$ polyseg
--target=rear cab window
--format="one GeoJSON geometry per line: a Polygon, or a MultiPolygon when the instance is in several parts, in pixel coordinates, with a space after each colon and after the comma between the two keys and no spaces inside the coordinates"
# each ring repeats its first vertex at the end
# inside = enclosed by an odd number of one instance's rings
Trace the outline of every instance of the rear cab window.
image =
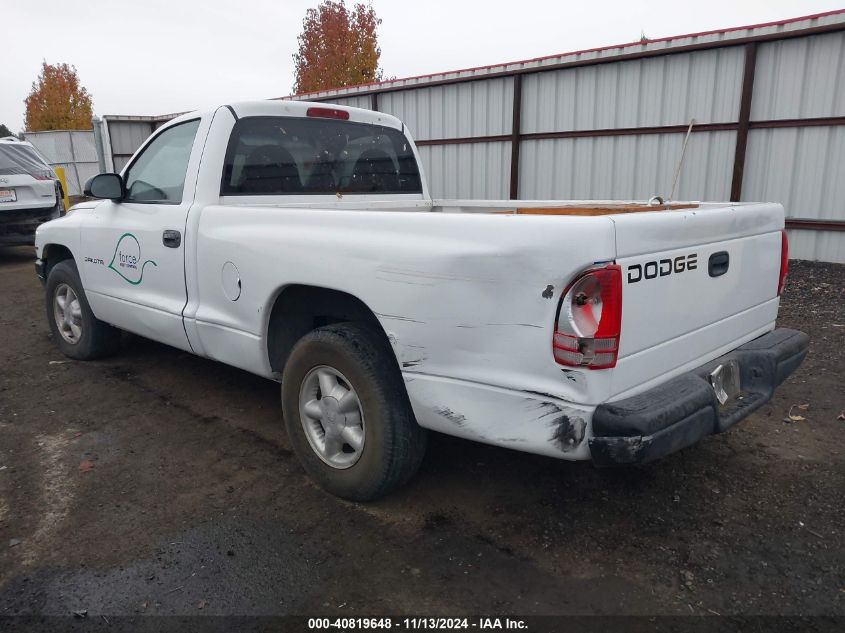
{"type": "Polygon", "coordinates": [[[260,116],[239,119],[232,130],[225,158],[221,186],[221,196],[279,195],[374,194],[422,194],[421,178],[411,143],[401,131],[390,127],[328,119],[260,116]]]}

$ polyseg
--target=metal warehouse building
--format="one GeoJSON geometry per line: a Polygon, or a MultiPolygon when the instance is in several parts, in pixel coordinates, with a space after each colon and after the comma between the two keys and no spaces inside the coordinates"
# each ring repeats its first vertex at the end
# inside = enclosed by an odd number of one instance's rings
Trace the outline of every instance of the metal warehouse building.
{"type": "MultiPolygon", "coordinates": [[[[600,48],[498,65],[395,80],[291,97],[380,110],[401,118],[416,138],[433,195],[438,198],[591,199],[642,199],[669,194],[687,130],[694,123],[674,198],[687,200],[778,201],[787,209],[791,257],[845,263],[845,14],[844,10],[784,21],[600,48]]],[[[107,168],[120,169],[145,137],[168,117],[103,117],[99,134],[107,168]]]]}

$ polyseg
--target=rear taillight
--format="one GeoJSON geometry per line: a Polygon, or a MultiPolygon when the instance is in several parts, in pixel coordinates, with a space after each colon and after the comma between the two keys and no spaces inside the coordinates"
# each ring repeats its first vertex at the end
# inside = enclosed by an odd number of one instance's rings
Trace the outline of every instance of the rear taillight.
{"type": "Polygon", "coordinates": [[[567,288],[561,301],[553,342],[554,359],[560,364],[570,366],[582,366],[592,369],[612,368],[616,365],[621,327],[622,295],[622,276],[620,267],[616,263],[602,267],[588,270],[575,279],[567,288]]]}
{"type": "Polygon", "coordinates": [[[783,290],[785,283],[788,270],[788,239],[786,230],[782,230],[781,251],[781,260],[777,295],[780,296],[783,290]]]}

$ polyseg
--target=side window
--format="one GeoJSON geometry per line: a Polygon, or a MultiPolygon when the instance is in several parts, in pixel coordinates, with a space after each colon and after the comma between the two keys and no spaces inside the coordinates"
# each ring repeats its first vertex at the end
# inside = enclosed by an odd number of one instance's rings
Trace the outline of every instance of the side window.
{"type": "Polygon", "coordinates": [[[187,168],[200,120],[193,120],[172,127],[159,134],[143,151],[126,172],[126,201],[147,202],[158,202],[176,204],[181,203],[187,168]]]}
{"type": "Polygon", "coordinates": [[[220,195],[286,195],[353,193],[422,193],[421,180],[411,144],[401,131],[388,127],[319,118],[266,117],[249,117],[238,120],[232,131],[225,160],[220,195]]]}

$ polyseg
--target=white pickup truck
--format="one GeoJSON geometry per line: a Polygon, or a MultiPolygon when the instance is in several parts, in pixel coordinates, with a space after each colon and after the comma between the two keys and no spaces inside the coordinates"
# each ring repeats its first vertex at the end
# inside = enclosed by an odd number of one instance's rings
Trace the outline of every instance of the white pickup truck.
{"type": "Polygon", "coordinates": [[[42,225],[36,235],[37,273],[46,284],[46,312],[55,342],[69,358],[92,359],[116,351],[121,329],[279,381],[286,429],[305,470],[330,492],[351,499],[373,499],[408,481],[421,463],[429,430],[552,457],[611,465],[649,462],[727,429],[761,405],[807,355],[807,335],[774,327],[788,260],[783,208],[777,204],[431,200],[417,150],[402,122],[380,112],[299,102],[264,101],[234,104],[179,117],[154,133],[120,174],[100,174],[87,183],[87,194],[100,200],[78,204],[66,216],[42,225]]]}

